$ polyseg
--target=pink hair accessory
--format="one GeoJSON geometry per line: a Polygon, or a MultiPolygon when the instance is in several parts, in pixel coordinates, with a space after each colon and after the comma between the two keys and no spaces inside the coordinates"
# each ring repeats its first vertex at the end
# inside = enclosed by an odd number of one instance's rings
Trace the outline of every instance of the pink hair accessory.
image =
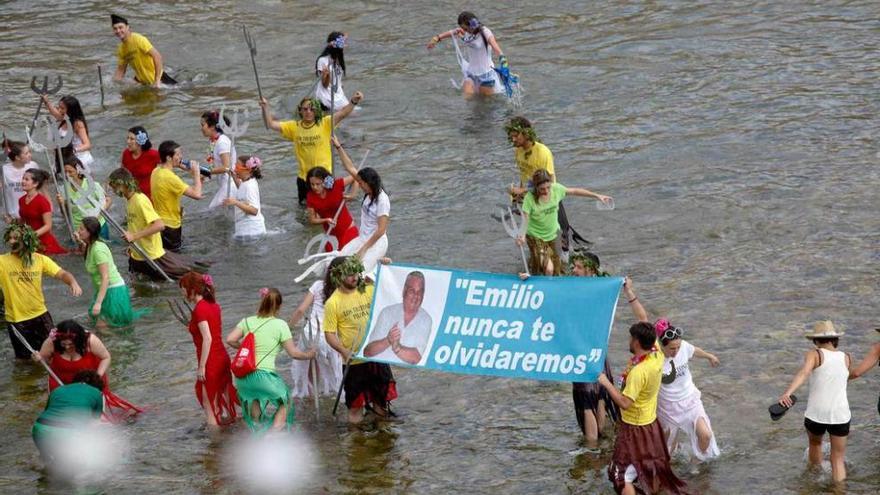
{"type": "Polygon", "coordinates": [[[259,157],[253,156],[249,158],[245,164],[246,168],[251,169],[261,167],[262,163],[259,157]]]}
{"type": "Polygon", "coordinates": [[[266,297],[269,293],[269,289],[265,287],[264,287],[259,290],[261,297],[266,297]]]}
{"type": "Polygon", "coordinates": [[[203,280],[206,285],[209,286],[214,286],[213,279],[209,274],[204,274],[203,276],[203,280]]]}
{"type": "Polygon", "coordinates": [[[670,326],[668,320],[664,318],[659,318],[654,324],[655,333],[659,336],[663,334],[670,326]]]}
{"type": "Polygon", "coordinates": [[[48,337],[49,339],[53,341],[56,340],[57,332],[58,334],[57,328],[53,327],[50,331],[48,337]]]}

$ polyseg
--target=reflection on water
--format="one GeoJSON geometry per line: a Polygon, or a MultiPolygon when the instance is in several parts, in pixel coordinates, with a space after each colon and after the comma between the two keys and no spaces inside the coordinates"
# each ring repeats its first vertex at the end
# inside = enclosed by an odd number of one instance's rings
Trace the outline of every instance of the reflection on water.
{"type": "MultiPolygon", "coordinates": [[[[721,368],[695,366],[694,375],[724,454],[708,466],[675,465],[697,493],[816,493],[832,490],[828,474],[807,471],[802,456],[806,443],[799,406],[779,422],[770,422],[765,411],[795,372],[807,343],[797,334],[816,319],[831,319],[848,329],[841,347],[859,357],[875,339],[869,308],[878,307],[877,268],[880,234],[877,154],[879,53],[875,48],[879,21],[875,2],[857,1],[802,5],[774,2],[588,4],[556,0],[537,5],[480,5],[477,14],[493,29],[528,91],[522,113],[534,121],[540,138],[552,149],[560,182],[613,194],[617,209],[598,212],[590,202],[571,201],[568,217],[613,272],[630,275],[649,312],[688,328],[688,340],[720,356],[721,368]]],[[[236,141],[240,153],[260,155],[266,166],[260,187],[269,236],[258,245],[233,241],[229,219],[200,211],[204,204],[186,203],[187,255],[215,262],[212,271],[227,328],[256,310],[259,287],[280,287],[290,313],[306,290],[292,282],[301,267],[292,263],[317,231],[295,204],[295,167],[290,144],[264,129],[257,114],[256,87],[239,25],[246,22],[257,41],[261,84],[276,114],[286,118],[313,81],[311,71],[329,30],[348,30],[346,91],[363,90],[367,98],[340,132],[355,159],[371,148],[369,163],[381,173],[393,203],[389,255],[398,261],[489,271],[516,271],[519,251],[489,214],[517,173],[501,124],[515,112],[501,101],[464,101],[448,82],[459,73],[449,44],[425,51],[429,35],[453,27],[460,5],[453,3],[350,3],[331,7],[293,3],[166,2],[125,5],[134,30],[146,33],[186,84],[161,92],[110,83],[116,44],[105,17],[119,6],[105,2],[34,3],[17,0],[3,3],[2,127],[15,139],[32,117],[36,99],[29,86],[32,75],[64,75],[64,90],[80,98],[88,119],[100,180],[118,165],[127,127],[144,124],[155,144],[173,138],[198,160],[209,151],[199,131],[199,115],[208,108],[247,104],[253,117],[247,134],[236,141]],[[105,68],[105,109],[101,109],[95,64],[105,68]]],[[[498,493],[610,493],[605,471],[611,440],[599,456],[568,454],[581,446],[567,385],[402,370],[395,370],[401,396],[395,404],[404,421],[355,432],[328,417],[333,399],[322,400],[319,421],[309,400],[297,404],[298,426],[313,439],[322,475],[301,491],[321,493],[498,493]]],[[[239,490],[217,460],[234,433],[208,434],[194,396],[195,354],[189,335],[171,316],[164,300],[177,295],[177,287],[134,285],[134,305],[154,309],[132,329],[100,334],[114,356],[110,377],[114,390],[149,411],[125,430],[133,447],[124,477],[110,477],[105,488],[109,493],[234,493],[239,490]]],[[[8,344],[0,349],[0,425],[10,448],[0,450],[0,493],[66,493],[47,481],[30,438],[30,426],[45,402],[43,370],[14,362],[8,344]]],[[[853,422],[848,451],[848,493],[874,493],[880,482],[877,372],[849,385],[853,422]]],[[[85,318],[89,296],[71,300],[60,283],[48,279],[43,287],[54,319],[85,318]]],[[[608,352],[617,373],[628,354],[623,336],[630,315],[620,311],[608,352]]],[[[65,256],[58,261],[85,283],[81,257],[65,256]]],[[[121,219],[125,205],[117,199],[111,211],[121,219]]],[[[287,360],[281,359],[278,370],[287,379],[287,360]]],[[[117,243],[117,265],[127,266],[117,243]]]]}

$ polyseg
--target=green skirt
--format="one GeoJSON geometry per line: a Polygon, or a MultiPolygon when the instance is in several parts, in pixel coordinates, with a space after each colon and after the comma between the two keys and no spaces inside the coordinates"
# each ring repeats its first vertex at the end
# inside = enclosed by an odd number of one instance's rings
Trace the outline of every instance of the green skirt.
{"type": "Polygon", "coordinates": [[[89,314],[92,324],[99,318],[106,322],[110,327],[122,327],[131,325],[131,323],[149,311],[145,310],[134,311],[132,307],[128,288],[124,284],[108,288],[101,307],[101,312],[97,318],[91,314],[91,309],[95,302],[97,295],[97,288],[93,295],[89,309],[89,314]]]}
{"type": "Polygon", "coordinates": [[[291,400],[289,388],[282,378],[272,371],[258,369],[243,378],[234,378],[234,383],[241,406],[243,418],[251,430],[256,433],[267,431],[272,425],[275,416],[267,414],[268,407],[273,404],[276,408],[287,405],[286,425],[288,430],[293,423],[295,416],[294,405],[291,400]],[[259,410],[259,417],[255,418],[251,415],[252,404],[258,404],[259,410]]]}

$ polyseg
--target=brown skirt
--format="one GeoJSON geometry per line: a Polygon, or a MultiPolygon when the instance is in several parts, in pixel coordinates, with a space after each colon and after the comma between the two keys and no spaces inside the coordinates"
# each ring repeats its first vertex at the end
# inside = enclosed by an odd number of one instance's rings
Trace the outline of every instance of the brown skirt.
{"type": "Polygon", "coordinates": [[[528,264],[530,273],[534,275],[544,275],[544,268],[549,260],[553,265],[553,275],[558,277],[562,272],[562,264],[556,248],[556,238],[552,241],[545,241],[529,235],[527,235],[526,240],[529,250],[530,255],[528,264]]]}
{"type": "MultiPolygon", "coordinates": [[[[164,255],[153,260],[171,279],[178,280],[190,271],[206,272],[209,264],[202,262],[194,261],[183,255],[170,251],[166,251],[164,255]]],[[[145,276],[154,281],[163,281],[166,279],[145,260],[136,260],[130,257],[129,260],[129,272],[145,275],[145,276]]]]}
{"type": "Polygon", "coordinates": [[[676,477],[671,468],[669,455],[661,426],[656,419],[651,424],[640,426],[631,425],[624,422],[619,422],[613,456],[608,468],[608,476],[618,494],[625,488],[625,472],[630,464],[636,469],[637,477],[634,483],[637,493],[652,493],[656,482],[658,489],[664,489],[671,494],[686,494],[686,483],[676,477]]]}

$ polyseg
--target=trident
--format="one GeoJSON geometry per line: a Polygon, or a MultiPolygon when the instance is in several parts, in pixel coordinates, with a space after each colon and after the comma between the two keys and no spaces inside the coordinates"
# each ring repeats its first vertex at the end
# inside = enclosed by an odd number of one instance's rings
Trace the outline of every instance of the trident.
{"type": "MultiPolygon", "coordinates": [[[[26,128],[29,145],[33,150],[38,152],[41,150],[45,153],[50,169],[50,173],[56,192],[61,193],[57,183],[56,174],[53,169],[50,155],[48,149],[52,147],[59,163],[63,163],[61,149],[71,143],[74,134],[72,125],[69,118],[65,114],[64,121],[68,130],[65,135],[61,135],[59,127],[53,125],[48,116],[42,120],[46,123],[47,137],[44,143],[36,142],[31,135],[34,130],[26,128]]],[[[62,181],[64,185],[63,190],[64,203],[60,204],[67,229],[74,246],[78,245],[70,217],[70,206],[68,197],[67,178],[62,164],[61,169],[62,181]]]]}
{"type": "MultiPolygon", "coordinates": [[[[246,107],[231,110],[232,115],[230,124],[227,124],[224,118],[224,113],[227,111],[224,104],[220,111],[218,124],[226,135],[230,137],[231,141],[231,147],[234,153],[236,137],[244,135],[248,128],[249,123],[248,120],[249,115],[246,107]],[[243,123],[239,125],[239,113],[243,110],[243,123]]],[[[230,177],[227,182],[227,198],[231,197],[231,189],[232,187],[234,163],[230,163],[230,168],[228,172],[230,177]]],[[[232,158],[232,153],[230,153],[230,162],[232,158]]]]}
{"type": "Polygon", "coordinates": [[[30,128],[32,130],[34,129],[42,108],[43,103],[42,96],[45,95],[53,95],[59,92],[63,85],[62,77],[58,74],[55,87],[49,90],[49,77],[44,75],[42,87],[37,87],[37,76],[33,76],[31,84],[31,89],[37,94],[41,96],[39,100],[38,107],[33,118],[30,128]]]}
{"type": "MultiPolygon", "coordinates": [[[[500,208],[497,208],[501,222],[507,234],[515,240],[525,235],[527,223],[523,218],[519,224],[512,211],[511,207],[507,206],[506,211],[500,208]]],[[[519,246],[521,253],[522,259],[526,273],[529,274],[528,266],[523,246],[519,246]]]]}
{"type": "MultiPolygon", "coordinates": [[[[255,58],[257,54],[257,49],[255,41],[248,30],[247,26],[243,25],[243,32],[246,43],[248,46],[253,69],[256,81],[259,99],[262,100],[263,97],[258,73],[255,61],[255,58]]],[[[268,124],[264,115],[263,119],[265,128],[268,130],[268,124]]]]}

